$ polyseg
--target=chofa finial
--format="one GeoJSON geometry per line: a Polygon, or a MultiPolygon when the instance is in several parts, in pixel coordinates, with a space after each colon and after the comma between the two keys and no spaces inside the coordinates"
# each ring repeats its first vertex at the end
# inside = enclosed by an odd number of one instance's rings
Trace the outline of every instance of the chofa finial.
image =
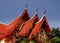
{"type": "Polygon", "coordinates": [[[28,2],[26,0],[26,7],[25,8],[29,7],[28,6],[28,2]]]}
{"type": "Polygon", "coordinates": [[[36,12],[38,12],[38,8],[36,8],[36,12]]]}
{"type": "Polygon", "coordinates": [[[46,14],[46,7],[44,7],[44,11],[43,14],[46,14]]]}
{"type": "Polygon", "coordinates": [[[44,16],[46,16],[46,7],[44,7],[43,17],[44,16]]]}
{"type": "Polygon", "coordinates": [[[35,14],[38,14],[38,8],[36,8],[35,14]]]}

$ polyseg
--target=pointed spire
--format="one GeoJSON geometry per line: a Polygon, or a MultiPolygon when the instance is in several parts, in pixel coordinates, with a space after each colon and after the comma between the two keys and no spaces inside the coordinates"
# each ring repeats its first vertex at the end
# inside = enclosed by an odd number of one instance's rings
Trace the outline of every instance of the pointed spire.
{"type": "Polygon", "coordinates": [[[36,8],[36,12],[38,12],[38,8],[36,8]]]}
{"type": "Polygon", "coordinates": [[[25,8],[27,9],[28,5],[28,2],[26,0],[26,4],[25,8]]]}
{"type": "Polygon", "coordinates": [[[36,8],[35,14],[38,14],[38,8],[36,8]]]}
{"type": "Polygon", "coordinates": [[[38,1],[36,0],[36,9],[35,13],[38,14],[38,1]]]}
{"type": "Polygon", "coordinates": [[[36,0],[36,14],[38,14],[38,1],[36,0]]]}
{"type": "Polygon", "coordinates": [[[44,10],[42,18],[44,18],[46,15],[46,7],[44,7],[44,10]]]}
{"type": "Polygon", "coordinates": [[[41,22],[44,17],[45,19],[46,14],[46,8],[45,6],[42,18],[40,20],[41,22]]]}
{"type": "Polygon", "coordinates": [[[46,8],[45,6],[43,14],[46,16],[46,8]]]}

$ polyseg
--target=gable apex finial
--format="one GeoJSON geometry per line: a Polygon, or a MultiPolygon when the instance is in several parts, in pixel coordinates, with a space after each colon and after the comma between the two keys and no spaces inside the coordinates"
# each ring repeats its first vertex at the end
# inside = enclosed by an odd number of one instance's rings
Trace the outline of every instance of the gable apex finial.
{"type": "Polygon", "coordinates": [[[35,14],[38,14],[38,8],[36,8],[35,14]]]}
{"type": "Polygon", "coordinates": [[[44,7],[43,17],[44,16],[46,16],[46,7],[44,7]]]}
{"type": "Polygon", "coordinates": [[[44,11],[43,14],[46,14],[46,7],[44,7],[44,11]]]}
{"type": "Polygon", "coordinates": [[[25,8],[29,7],[28,6],[28,2],[26,0],[26,4],[25,8]]]}
{"type": "Polygon", "coordinates": [[[36,12],[38,12],[38,8],[36,8],[36,12]]]}

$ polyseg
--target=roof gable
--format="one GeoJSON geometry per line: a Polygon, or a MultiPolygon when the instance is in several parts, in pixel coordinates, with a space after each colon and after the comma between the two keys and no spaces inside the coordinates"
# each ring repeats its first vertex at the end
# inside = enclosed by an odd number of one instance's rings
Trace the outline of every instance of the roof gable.
{"type": "Polygon", "coordinates": [[[22,28],[20,32],[19,35],[23,35],[23,36],[26,36],[26,34],[28,35],[34,24],[35,25],[36,22],[38,21],[38,15],[36,13],[35,16],[33,16],[31,19],[28,20],[27,22],[25,22],[25,25],[22,28]],[[25,34],[25,33],[27,33],[25,34]]]}
{"type": "Polygon", "coordinates": [[[0,28],[4,28],[5,29],[0,29],[1,31],[0,30],[1,35],[0,33],[0,39],[6,37],[8,35],[9,36],[13,31],[14,33],[14,31],[16,28],[17,27],[23,23],[30,19],[30,17],[29,17],[27,9],[25,9],[21,14],[20,16],[19,16],[10,23],[7,25],[7,27],[4,25],[0,25],[1,27],[0,28]]]}
{"type": "Polygon", "coordinates": [[[42,17],[36,24],[32,30],[32,31],[29,36],[30,41],[32,39],[32,35],[34,35],[34,37],[36,37],[39,31],[40,29],[41,31],[41,26],[45,25],[43,26],[45,26],[44,29],[45,31],[50,33],[51,31],[47,21],[45,15],[42,16],[42,17]]]}

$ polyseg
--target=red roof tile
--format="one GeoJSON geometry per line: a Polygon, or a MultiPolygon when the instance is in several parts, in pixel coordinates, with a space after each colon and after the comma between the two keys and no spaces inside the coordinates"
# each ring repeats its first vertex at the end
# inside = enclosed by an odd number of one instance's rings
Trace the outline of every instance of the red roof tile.
{"type": "Polygon", "coordinates": [[[29,15],[28,14],[27,9],[25,9],[21,15],[14,20],[9,24],[7,26],[2,24],[0,24],[0,39],[1,39],[12,34],[16,28],[22,24],[23,23],[30,19],[29,15]]]}
{"type": "Polygon", "coordinates": [[[19,34],[20,35],[27,36],[31,30],[34,24],[38,21],[38,17],[36,13],[36,15],[30,19],[26,22],[25,23],[25,24],[22,28],[19,34]]]}
{"type": "Polygon", "coordinates": [[[35,38],[36,37],[39,31],[40,29],[41,31],[41,27],[43,24],[46,26],[45,31],[47,32],[51,32],[50,28],[48,24],[45,16],[43,17],[37,22],[35,26],[32,30],[32,31],[29,36],[28,38],[31,40],[32,40],[32,36],[33,34],[35,38]],[[45,21],[45,24],[44,23],[45,21]]]}

